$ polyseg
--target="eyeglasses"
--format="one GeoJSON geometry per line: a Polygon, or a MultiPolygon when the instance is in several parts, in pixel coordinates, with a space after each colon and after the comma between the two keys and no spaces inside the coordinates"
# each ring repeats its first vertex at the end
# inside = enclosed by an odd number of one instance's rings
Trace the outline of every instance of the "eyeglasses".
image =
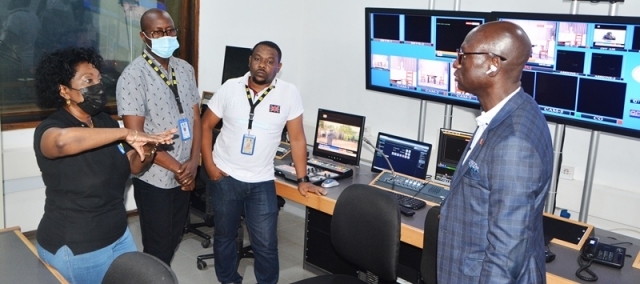
{"type": "Polygon", "coordinates": [[[501,61],[505,61],[508,60],[504,57],[500,55],[490,52],[463,52],[462,49],[459,48],[456,50],[457,54],[457,62],[458,64],[462,64],[463,57],[464,59],[466,55],[489,55],[494,56],[500,58],[501,61]]]}
{"type": "MultiPolygon", "coordinates": [[[[176,36],[178,31],[179,30],[175,28],[171,28],[163,31],[150,31],[148,34],[149,37],[154,39],[159,38],[165,36],[176,36]]],[[[144,30],[143,33],[147,34],[144,30]]]]}

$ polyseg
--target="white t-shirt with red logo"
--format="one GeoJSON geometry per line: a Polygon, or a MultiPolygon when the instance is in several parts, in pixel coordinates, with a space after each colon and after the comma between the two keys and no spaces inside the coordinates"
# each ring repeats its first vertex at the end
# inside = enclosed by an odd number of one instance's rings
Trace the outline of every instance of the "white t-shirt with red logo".
{"type": "MultiPolygon", "coordinates": [[[[270,86],[274,87],[255,108],[253,121],[250,135],[255,136],[255,141],[252,155],[242,154],[244,136],[248,134],[249,115],[251,107],[247,98],[246,88],[250,74],[248,73],[242,77],[231,79],[225,82],[215,94],[207,103],[210,110],[223,120],[223,127],[214,144],[213,155],[214,162],[218,168],[238,180],[249,183],[266,181],[275,179],[274,174],[274,159],[281,137],[282,131],[288,121],[299,117],[303,112],[303,106],[298,89],[292,84],[276,78],[270,86]]],[[[254,105],[257,100],[268,88],[266,88],[253,97],[254,105]]]]}

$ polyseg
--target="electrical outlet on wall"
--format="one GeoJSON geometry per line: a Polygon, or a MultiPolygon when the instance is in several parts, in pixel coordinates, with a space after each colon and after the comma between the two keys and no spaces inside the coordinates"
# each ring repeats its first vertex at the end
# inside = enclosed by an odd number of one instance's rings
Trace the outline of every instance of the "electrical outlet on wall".
{"type": "Polygon", "coordinates": [[[565,179],[569,180],[573,180],[575,168],[572,166],[562,166],[561,168],[559,177],[565,179]]]}

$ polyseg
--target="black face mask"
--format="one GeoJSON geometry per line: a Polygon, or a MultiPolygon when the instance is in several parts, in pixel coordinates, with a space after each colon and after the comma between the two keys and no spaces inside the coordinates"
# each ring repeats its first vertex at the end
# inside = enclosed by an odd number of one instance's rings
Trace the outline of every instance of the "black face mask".
{"type": "Polygon", "coordinates": [[[93,116],[97,114],[103,110],[106,104],[107,100],[106,94],[103,87],[102,82],[94,85],[79,89],[79,90],[83,96],[84,101],[77,104],[80,109],[91,116],[93,116]]]}

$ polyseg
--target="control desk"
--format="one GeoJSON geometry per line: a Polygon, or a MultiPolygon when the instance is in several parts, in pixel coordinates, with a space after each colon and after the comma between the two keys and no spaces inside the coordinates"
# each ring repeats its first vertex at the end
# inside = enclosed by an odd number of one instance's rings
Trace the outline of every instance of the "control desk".
{"type": "MultiPolygon", "coordinates": [[[[335,162],[325,161],[314,158],[309,158],[307,161],[307,174],[311,182],[316,185],[320,185],[324,180],[329,178],[338,180],[350,177],[353,175],[353,169],[347,166],[335,162]]],[[[277,165],[275,167],[275,174],[283,177],[289,180],[296,181],[297,177],[293,161],[292,163],[277,165]]]]}
{"type": "Polygon", "coordinates": [[[396,191],[412,197],[421,199],[440,205],[449,193],[449,189],[434,184],[429,181],[403,175],[398,173],[394,174],[385,170],[381,172],[378,176],[369,183],[371,185],[384,188],[395,192],[396,191]]]}

